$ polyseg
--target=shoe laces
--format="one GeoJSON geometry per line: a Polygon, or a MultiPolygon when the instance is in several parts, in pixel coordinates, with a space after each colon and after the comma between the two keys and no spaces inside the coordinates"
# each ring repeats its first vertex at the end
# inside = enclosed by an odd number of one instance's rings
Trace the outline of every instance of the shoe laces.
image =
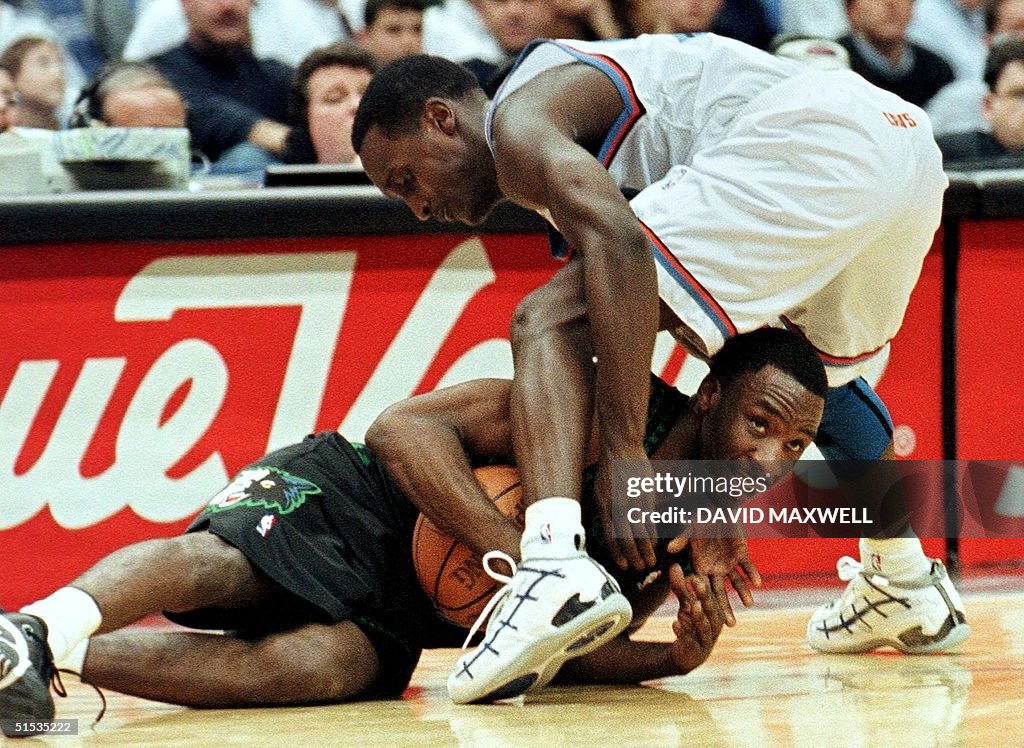
{"type": "Polygon", "coordinates": [[[511,584],[517,569],[517,564],[509,555],[501,551],[491,551],[484,554],[482,561],[482,565],[485,571],[491,578],[505,584],[492,597],[485,606],[471,628],[462,648],[466,649],[475,635],[490,616],[492,612],[511,590],[511,584]],[[511,575],[505,575],[491,568],[490,563],[492,559],[499,559],[507,563],[511,569],[511,575]]]}
{"type": "Polygon", "coordinates": [[[54,669],[52,684],[56,692],[63,697],[68,696],[59,675],[61,673],[71,674],[79,678],[82,683],[92,687],[101,700],[101,709],[91,725],[94,727],[102,720],[107,710],[108,704],[104,692],[97,686],[82,679],[81,673],[68,669],[54,669]],[[56,688],[59,683],[60,689],[56,688]]]}
{"type": "MultiPolygon", "coordinates": [[[[67,698],[68,694],[60,676],[61,673],[73,674],[81,679],[81,674],[68,669],[59,669],[55,666],[52,653],[47,641],[39,636],[31,627],[23,627],[22,630],[26,637],[30,637],[40,644],[46,656],[41,668],[44,679],[48,679],[52,690],[60,697],[67,698]]],[[[93,728],[103,717],[107,709],[107,701],[103,692],[95,685],[82,680],[87,685],[93,688],[99,696],[101,701],[101,710],[93,722],[93,728]]]]}

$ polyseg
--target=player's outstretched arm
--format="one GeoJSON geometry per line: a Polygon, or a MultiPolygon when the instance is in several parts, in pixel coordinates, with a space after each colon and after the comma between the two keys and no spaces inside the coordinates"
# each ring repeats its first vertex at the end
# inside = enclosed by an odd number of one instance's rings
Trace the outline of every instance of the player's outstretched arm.
{"type": "Polygon", "coordinates": [[[491,502],[473,475],[470,454],[476,462],[512,462],[512,447],[509,414],[510,380],[479,379],[404,400],[386,409],[371,425],[366,434],[366,442],[400,489],[434,524],[481,554],[499,549],[518,561],[520,532],[491,502]]]}
{"type": "MultiPolygon", "coordinates": [[[[649,371],[659,313],[656,271],[646,235],[608,171],[592,154],[624,107],[618,89],[600,72],[584,66],[569,66],[536,86],[512,94],[495,116],[494,141],[497,174],[504,194],[521,205],[546,210],[583,265],[582,289],[590,333],[597,361],[595,391],[605,468],[614,459],[647,460],[642,446],[649,389],[649,371]]],[[[605,525],[617,563],[641,569],[655,564],[652,541],[634,539],[628,526],[615,531],[605,525]]],[[[608,503],[607,480],[599,486],[599,500],[608,503]]]]}
{"type": "Polygon", "coordinates": [[[714,598],[711,585],[705,576],[685,576],[677,563],[670,568],[670,584],[679,601],[677,617],[673,624],[674,642],[635,641],[621,635],[594,652],[566,663],[558,677],[560,683],[639,683],[649,680],[685,674],[702,664],[710,654],[724,625],[722,610],[714,598]]]}

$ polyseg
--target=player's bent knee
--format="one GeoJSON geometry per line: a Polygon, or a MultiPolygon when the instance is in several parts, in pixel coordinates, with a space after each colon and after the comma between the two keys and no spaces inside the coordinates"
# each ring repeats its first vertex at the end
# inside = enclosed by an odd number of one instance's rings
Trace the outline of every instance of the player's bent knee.
{"type": "Polygon", "coordinates": [[[585,318],[579,311],[576,304],[556,293],[550,292],[545,286],[526,296],[517,306],[512,315],[510,330],[510,339],[514,350],[525,344],[541,340],[555,334],[569,334],[585,331],[585,318]]]}
{"type": "Polygon", "coordinates": [[[165,607],[168,612],[182,612],[205,606],[214,606],[249,597],[256,599],[262,592],[264,585],[257,577],[253,568],[242,552],[212,533],[206,532],[195,532],[166,540],[167,566],[169,573],[180,575],[180,600],[165,607]]]}
{"type": "Polygon", "coordinates": [[[545,317],[545,306],[537,295],[540,292],[534,292],[522,299],[514,311],[511,319],[510,332],[510,339],[514,349],[518,345],[537,337],[546,326],[545,317]]]}

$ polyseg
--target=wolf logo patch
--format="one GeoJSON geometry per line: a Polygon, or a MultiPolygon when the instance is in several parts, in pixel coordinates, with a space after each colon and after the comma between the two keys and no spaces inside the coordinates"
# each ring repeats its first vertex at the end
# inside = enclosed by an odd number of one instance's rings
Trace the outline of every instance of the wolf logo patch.
{"type": "Polygon", "coordinates": [[[241,471],[230,484],[211,500],[206,511],[211,512],[219,512],[242,506],[261,507],[275,511],[281,515],[288,514],[304,504],[308,496],[320,494],[322,490],[311,482],[273,467],[262,467],[258,466],[241,471]]]}

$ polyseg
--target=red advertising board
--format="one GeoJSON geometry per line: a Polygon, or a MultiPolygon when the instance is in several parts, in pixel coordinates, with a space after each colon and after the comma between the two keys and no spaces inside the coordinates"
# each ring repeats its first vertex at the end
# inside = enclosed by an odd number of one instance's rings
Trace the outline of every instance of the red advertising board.
{"type": "Polygon", "coordinates": [[[511,313],[522,296],[545,281],[554,268],[539,237],[508,236],[479,238],[439,236],[200,243],[90,245],[6,249],[0,302],[6,342],[0,351],[0,548],[6,566],[2,605],[13,608],[67,581],[110,550],[138,539],[177,533],[235,471],[268,450],[296,441],[314,430],[338,428],[357,440],[377,413],[392,402],[449,382],[484,375],[508,375],[512,367],[507,338],[511,313]]]}
{"type": "MultiPolygon", "coordinates": [[[[967,222],[962,226],[958,305],[957,434],[959,456],[973,460],[1012,460],[1020,465],[1009,469],[1001,480],[986,480],[995,495],[988,497],[1002,514],[1002,524],[1013,522],[1017,528],[1024,528],[1024,431],[1018,422],[1024,410],[1024,379],[1021,375],[1021,363],[1024,359],[1024,294],[1024,264],[1021,260],[1024,219],[967,222]]],[[[1008,559],[1024,560],[1024,540],[983,540],[964,538],[960,543],[963,562],[980,564],[1008,559]]]]}
{"type": "MultiPolygon", "coordinates": [[[[480,237],[451,234],[205,242],[88,244],[5,249],[0,298],[5,343],[0,349],[0,551],[6,572],[0,605],[15,608],[65,583],[108,552],[136,540],[177,533],[234,472],[268,450],[296,441],[312,431],[337,428],[356,441],[381,409],[407,396],[478,376],[511,376],[508,326],[517,302],[556,270],[540,235],[487,235],[480,237]]],[[[932,459],[941,456],[939,323],[941,260],[931,255],[880,390],[905,431],[907,455],[932,459]]],[[[827,570],[840,553],[855,553],[855,541],[806,540],[779,551],[767,541],[754,553],[765,574],[827,570]]],[[[700,379],[704,366],[687,358],[665,337],[656,349],[654,370],[688,390],[700,379]]]]}

